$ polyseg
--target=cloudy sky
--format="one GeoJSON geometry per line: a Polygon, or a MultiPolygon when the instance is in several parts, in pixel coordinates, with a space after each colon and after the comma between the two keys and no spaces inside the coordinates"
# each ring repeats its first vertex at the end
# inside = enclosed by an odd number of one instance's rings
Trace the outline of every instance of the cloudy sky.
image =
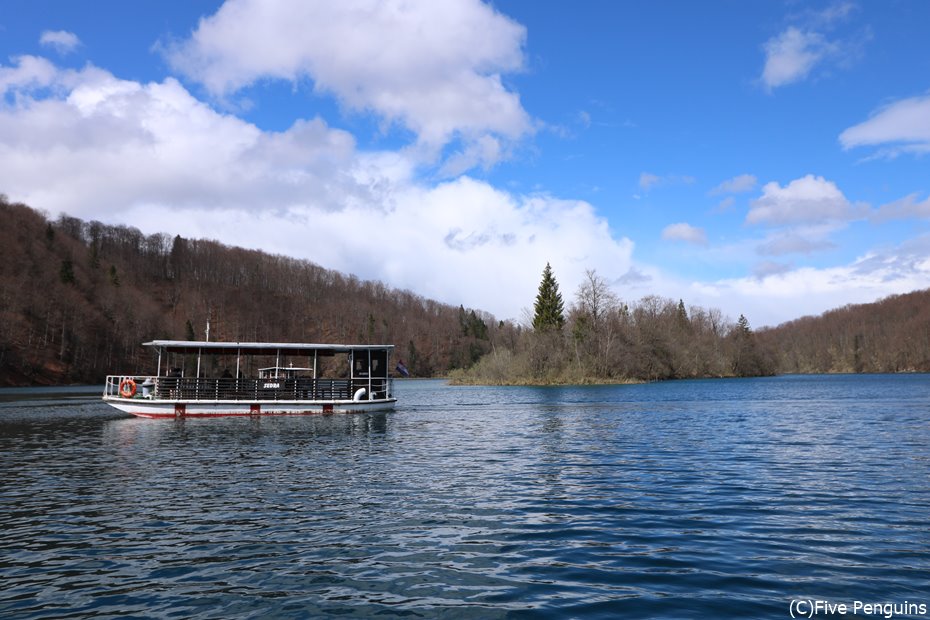
{"type": "Polygon", "coordinates": [[[48,212],[223,242],[298,257],[454,304],[519,319],[531,304],[547,260],[569,301],[587,269],[595,269],[626,301],[656,294],[746,317],[756,327],[930,286],[930,3],[923,0],[800,2],[687,1],[625,2],[506,0],[359,0],[97,1],[8,0],[0,5],[0,193],[48,212]]]}

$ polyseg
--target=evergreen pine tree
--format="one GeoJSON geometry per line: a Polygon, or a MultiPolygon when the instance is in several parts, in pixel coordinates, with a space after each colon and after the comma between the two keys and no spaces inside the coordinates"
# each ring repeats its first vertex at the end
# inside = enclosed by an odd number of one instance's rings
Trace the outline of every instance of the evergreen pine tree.
{"type": "Polygon", "coordinates": [[[682,300],[680,298],[676,313],[676,318],[679,330],[684,331],[689,331],[690,324],[686,308],[682,300]]]}
{"type": "Polygon", "coordinates": [[[736,376],[761,376],[770,373],[756,343],[755,337],[748,320],[743,314],[739,316],[734,334],[736,345],[734,362],[733,366],[736,376]]]}
{"type": "Polygon", "coordinates": [[[99,254],[98,247],[96,241],[92,241],[90,248],[90,265],[92,269],[98,269],[100,265],[99,254]]]}
{"type": "Polygon", "coordinates": [[[67,259],[62,261],[59,274],[61,282],[67,284],[75,284],[75,277],[72,260],[67,259]]]}
{"type": "Polygon", "coordinates": [[[109,277],[111,285],[115,287],[120,287],[120,282],[117,271],[115,265],[111,265],[109,271],[109,277]]]}
{"type": "Polygon", "coordinates": [[[547,262],[535,301],[534,310],[533,328],[538,331],[544,331],[550,329],[561,329],[564,324],[564,307],[558,284],[553,275],[551,265],[547,262]]]}

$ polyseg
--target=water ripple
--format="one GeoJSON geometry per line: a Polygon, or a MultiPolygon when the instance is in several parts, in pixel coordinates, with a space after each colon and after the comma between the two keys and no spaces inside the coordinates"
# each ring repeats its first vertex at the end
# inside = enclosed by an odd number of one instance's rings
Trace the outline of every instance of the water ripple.
{"type": "Polygon", "coordinates": [[[401,405],[396,413],[322,417],[161,421],[127,419],[92,400],[3,401],[0,407],[0,579],[0,616],[15,618],[299,618],[336,615],[351,617],[786,617],[791,598],[926,602],[930,562],[930,389],[925,375],[900,377],[791,377],[746,381],[688,381],[649,385],[566,388],[450,388],[439,382],[400,382],[401,405]]]}

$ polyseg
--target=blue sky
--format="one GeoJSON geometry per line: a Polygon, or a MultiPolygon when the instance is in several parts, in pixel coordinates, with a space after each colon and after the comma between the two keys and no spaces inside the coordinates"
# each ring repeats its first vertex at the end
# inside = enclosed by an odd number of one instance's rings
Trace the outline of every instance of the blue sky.
{"type": "Polygon", "coordinates": [[[930,4],[921,0],[876,2],[576,2],[430,0],[402,2],[245,0],[187,2],[59,2],[10,0],[0,5],[0,193],[48,212],[235,244],[302,258],[430,297],[520,320],[531,305],[545,263],[549,261],[569,303],[586,270],[594,269],[628,302],[653,294],[747,316],[755,327],[930,286],[930,19],[930,4]]]}

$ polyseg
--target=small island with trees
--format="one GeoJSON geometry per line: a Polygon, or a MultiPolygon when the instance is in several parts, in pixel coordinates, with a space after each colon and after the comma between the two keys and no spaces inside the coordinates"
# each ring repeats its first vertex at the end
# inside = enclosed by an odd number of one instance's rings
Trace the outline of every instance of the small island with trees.
{"type": "Polygon", "coordinates": [[[535,301],[531,329],[524,330],[513,348],[496,348],[469,369],[454,371],[451,376],[453,383],[500,384],[573,384],[653,381],[678,378],[755,376],[772,375],[778,371],[774,353],[759,343],[746,318],[742,314],[734,325],[717,310],[709,310],[650,295],[633,304],[623,303],[611,289],[608,282],[593,270],[588,270],[567,311],[551,266],[546,263],[535,301]]]}

